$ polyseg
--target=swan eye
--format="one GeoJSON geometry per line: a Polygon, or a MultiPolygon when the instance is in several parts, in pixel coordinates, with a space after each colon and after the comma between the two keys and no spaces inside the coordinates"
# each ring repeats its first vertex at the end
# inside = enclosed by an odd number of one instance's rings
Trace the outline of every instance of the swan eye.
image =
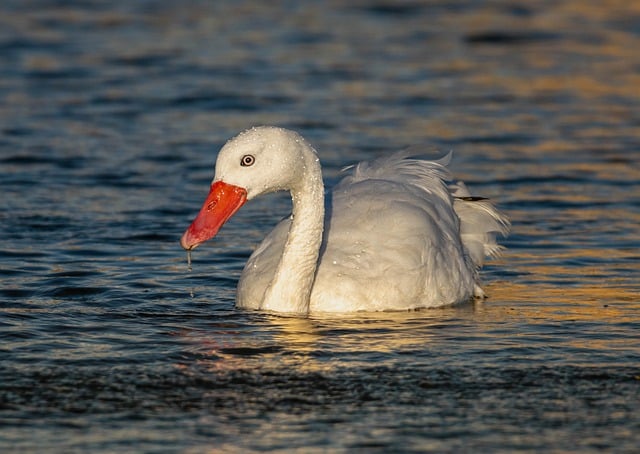
{"type": "Polygon", "coordinates": [[[253,155],[246,155],[242,157],[241,162],[241,166],[246,167],[253,165],[255,161],[255,159],[253,155]]]}

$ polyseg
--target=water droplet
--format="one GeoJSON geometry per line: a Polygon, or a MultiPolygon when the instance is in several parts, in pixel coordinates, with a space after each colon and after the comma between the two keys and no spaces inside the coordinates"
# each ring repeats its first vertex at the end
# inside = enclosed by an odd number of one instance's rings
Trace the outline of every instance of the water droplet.
{"type": "MultiPolygon", "coordinates": [[[[192,271],[191,251],[192,250],[187,250],[187,258],[188,272],[191,273],[192,271]]],[[[192,299],[194,296],[194,292],[192,287],[189,291],[189,294],[192,299]]]]}

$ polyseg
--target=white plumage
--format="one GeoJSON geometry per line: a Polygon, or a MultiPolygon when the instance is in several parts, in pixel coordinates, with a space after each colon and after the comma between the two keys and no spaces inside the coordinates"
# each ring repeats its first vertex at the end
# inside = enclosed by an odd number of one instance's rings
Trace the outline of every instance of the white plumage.
{"type": "Polygon", "coordinates": [[[471,197],[463,183],[448,184],[450,177],[447,167],[451,154],[438,161],[428,161],[411,157],[411,152],[402,152],[370,162],[360,162],[325,198],[319,161],[313,148],[295,132],[273,127],[260,127],[248,130],[229,141],[219,153],[212,190],[200,213],[182,237],[181,243],[185,249],[191,249],[217,233],[218,229],[245,201],[264,193],[280,190],[290,190],[293,199],[292,216],[280,222],[251,255],[238,284],[237,307],[295,313],[400,310],[450,305],[483,296],[478,280],[478,272],[486,255],[493,256],[500,251],[495,234],[507,235],[510,222],[485,199],[471,197]],[[230,191],[240,194],[229,198],[230,191]]]}

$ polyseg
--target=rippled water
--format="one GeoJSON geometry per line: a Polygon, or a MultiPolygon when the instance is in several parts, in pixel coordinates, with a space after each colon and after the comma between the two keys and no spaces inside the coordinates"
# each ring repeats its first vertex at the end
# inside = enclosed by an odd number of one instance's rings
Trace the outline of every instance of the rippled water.
{"type": "Polygon", "coordinates": [[[0,452],[215,452],[259,450],[476,452],[589,451],[633,452],[640,444],[640,253],[640,9],[635,2],[605,1],[457,2],[105,2],[5,1],[0,5],[0,452]],[[196,250],[191,274],[177,239],[200,207],[209,183],[216,151],[227,138],[253,124],[276,124],[298,130],[318,148],[329,184],[336,181],[341,166],[420,143],[437,156],[454,149],[453,171],[477,193],[493,198],[510,216],[514,225],[505,254],[482,273],[490,298],[481,304],[418,312],[360,315],[344,318],[291,318],[237,311],[233,307],[236,279],[253,246],[289,208],[286,196],[273,196],[247,204],[213,242],[196,250]]]}

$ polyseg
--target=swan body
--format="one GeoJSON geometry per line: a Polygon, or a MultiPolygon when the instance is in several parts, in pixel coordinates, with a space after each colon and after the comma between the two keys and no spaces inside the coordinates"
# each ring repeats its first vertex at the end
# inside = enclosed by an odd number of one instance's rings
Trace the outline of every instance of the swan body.
{"type": "Polygon", "coordinates": [[[495,240],[496,234],[507,235],[510,222],[485,199],[472,197],[462,182],[451,184],[447,166],[450,155],[436,162],[412,158],[410,152],[402,152],[371,162],[360,163],[325,197],[319,160],[313,147],[295,132],[275,127],[256,127],[244,132],[227,142],[218,155],[215,173],[210,192],[200,212],[181,239],[181,245],[188,251],[215,235],[220,227],[247,201],[262,194],[287,189],[292,195],[292,214],[273,229],[252,254],[243,271],[238,285],[236,307],[292,313],[403,310],[451,305],[484,296],[478,280],[478,272],[486,256],[496,255],[500,249],[495,240]]]}

